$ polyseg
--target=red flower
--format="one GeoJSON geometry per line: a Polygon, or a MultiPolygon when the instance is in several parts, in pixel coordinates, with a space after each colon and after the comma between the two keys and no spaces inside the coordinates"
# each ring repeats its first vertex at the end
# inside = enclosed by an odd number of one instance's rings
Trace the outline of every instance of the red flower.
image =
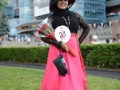
{"type": "Polygon", "coordinates": [[[43,30],[46,30],[49,26],[46,24],[44,24],[40,29],[39,27],[38,33],[41,34],[45,31],[43,30]]]}

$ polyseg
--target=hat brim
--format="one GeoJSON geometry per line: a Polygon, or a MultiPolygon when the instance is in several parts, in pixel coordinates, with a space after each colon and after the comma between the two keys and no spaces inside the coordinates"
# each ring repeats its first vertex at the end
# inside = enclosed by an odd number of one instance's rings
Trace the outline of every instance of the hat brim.
{"type": "MultiPolygon", "coordinates": [[[[54,10],[55,4],[57,1],[58,0],[55,0],[52,6],[49,7],[50,11],[54,10]]],[[[74,4],[75,0],[68,0],[68,6],[72,4],[74,4]]]]}
{"type": "Polygon", "coordinates": [[[75,1],[76,0],[68,0],[68,5],[73,4],[75,1]]]}

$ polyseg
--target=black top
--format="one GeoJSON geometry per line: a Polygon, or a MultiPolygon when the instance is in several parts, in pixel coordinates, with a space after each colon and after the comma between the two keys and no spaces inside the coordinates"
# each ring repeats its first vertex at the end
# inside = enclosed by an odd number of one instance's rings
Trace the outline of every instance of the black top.
{"type": "MultiPolygon", "coordinates": [[[[73,12],[74,14],[74,18],[73,16],[69,16],[70,17],[70,27],[69,28],[71,33],[76,33],[77,34],[79,27],[80,26],[83,30],[81,35],[79,39],[79,41],[80,45],[82,42],[88,34],[90,29],[89,26],[81,16],[82,15],[77,14],[79,13],[73,12]]],[[[50,16],[49,19],[50,19],[52,23],[53,29],[56,29],[58,26],[63,25],[67,26],[65,20],[60,16],[54,15],[54,14],[50,16]]],[[[68,16],[65,17],[65,18],[67,21],[68,23],[69,21],[68,20],[68,16]]]]}
{"type": "MultiPolygon", "coordinates": [[[[76,33],[77,34],[78,29],[80,26],[83,30],[81,35],[79,39],[79,44],[81,44],[84,39],[85,39],[88,34],[90,30],[89,26],[81,16],[82,15],[77,14],[79,13],[69,11],[67,10],[62,10],[56,9],[54,13],[49,17],[49,21],[52,23],[53,29],[55,29],[59,26],[63,25],[67,26],[66,22],[65,21],[62,17],[63,15],[67,21],[68,23],[69,21],[67,17],[69,16],[70,18],[70,24],[69,28],[71,33],[76,33]]],[[[41,40],[47,43],[52,44],[58,47],[59,49],[61,46],[61,42],[54,40],[50,38],[41,37],[41,40]]]]}
{"type": "MultiPolygon", "coordinates": [[[[53,16],[53,22],[52,23],[53,29],[56,29],[57,27],[62,25],[67,26],[66,22],[69,23],[68,17],[65,17],[66,21],[61,17],[57,16],[53,16]],[[54,19],[55,19],[55,20],[54,21],[54,19]]],[[[69,15],[70,20],[70,24],[69,28],[71,33],[76,33],[76,35],[79,27],[79,24],[77,20],[78,19],[75,19],[70,16],[69,15]]]]}

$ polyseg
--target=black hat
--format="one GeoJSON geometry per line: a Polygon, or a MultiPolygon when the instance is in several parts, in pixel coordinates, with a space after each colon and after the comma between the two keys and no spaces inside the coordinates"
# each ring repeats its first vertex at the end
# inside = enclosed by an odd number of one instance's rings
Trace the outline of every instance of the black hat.
{"type": "MultiPolygon", "coordinates": [[[[58,0],[50,0],[49,5],[50,12],[51,11],[53,11],[56,3],[57,3],[58,0]]],[[[68,0],[68,6],[70,6],[70,7],[74,4],[75,0],[68,0]]]]}

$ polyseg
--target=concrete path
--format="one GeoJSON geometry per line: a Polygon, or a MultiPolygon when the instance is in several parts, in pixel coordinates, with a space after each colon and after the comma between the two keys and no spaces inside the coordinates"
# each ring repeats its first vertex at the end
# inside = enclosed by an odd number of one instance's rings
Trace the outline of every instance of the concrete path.
{"type": "MultiPolygon", "coordinates": [[[[87,75],[90,75],[104,77],[113,79],[117,79],[120,80],[120,70],[114,70],[106,69],[102,70],[104,69],[90,68],[86,68],[87,75]]],[[[23,64],[19,63],[7,62],[0,62],[0,66],[10,66],[15,67],[28,68],[37,69],[44,70],[45,69],[45,65],[35,64],[23,64]]]]}
{"type": "Polygon", "coordinates": [[[20,42],[10,41],[6,41],[2,47],[29,47],[38,46],[38,42],[30,42],[30,44],[28,44],[24,42],[20,42]]]}

